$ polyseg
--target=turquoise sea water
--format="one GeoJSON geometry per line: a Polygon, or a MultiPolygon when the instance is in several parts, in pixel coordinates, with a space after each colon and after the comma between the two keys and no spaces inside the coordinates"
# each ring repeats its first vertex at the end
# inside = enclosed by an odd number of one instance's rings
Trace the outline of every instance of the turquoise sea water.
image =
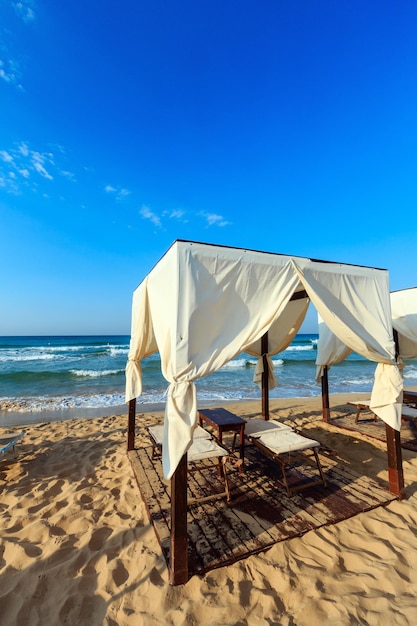
{"type": "MultiPolygon", "coordinates": [[[[0,402],[19,403],[19,411],[61,410],[75,407],[92,408],[119,406],[124,404],[125,369],[129,346],[129,336],[72,336],[44,337],[0,337],[0,402]]],[[[273,358],[279,386],[270,392],[271,397],[309,397],[321,394],[321,387],[315,381],[315,365],[318,335],[299,334],[288,349],[273,358]]],[[[260,398],[260,392],[253,382],[254,368],[257,360],[243,353],[214,374],[197,381],[198,400],[218,401],[260,398]]],[[[349,393],[370,392],[376,365],[353,353],[347,360],[331,369],[329,375],[330,393],[349,393]]],[[[161,375],[159,356],[155,355],[143,361],[143,394],[138,400],[139,404],[164,402],[167,383],[161,375]]],[[[405,386],[417,385],[417,362],[409,361],[405,369],[405,386]]]]}

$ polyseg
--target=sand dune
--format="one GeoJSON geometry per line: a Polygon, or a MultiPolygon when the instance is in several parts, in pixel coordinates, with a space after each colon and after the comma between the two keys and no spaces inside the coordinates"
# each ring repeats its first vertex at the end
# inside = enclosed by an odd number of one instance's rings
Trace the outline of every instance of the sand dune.
{"type": "MultiPolygon", "coordinates": [[[[211,624],[215,625],[272,624],[307,626],[328,624],[411,625],[417,621],[417,453],[403,451],[407,501],[397,501],[334,525],[320,528],[301,537],[278,544],[266,552],[190,580],[185,586],[169,587],[167,568],[138,490],[126,453],[126,416],[96,418],[27,426],[19,447],[18,459],[0,459],[1,516],[0,527],[0,624],[5,625],[102,625],[133,626],[211,624]]],[[[387,481],[384,444],[359,436],[352,437],[330,426],[319,424],[322,443],[339,450],[346,462],[359,471],[387,481]]],[[[293,417],[298,425],[317,429],[320,399],[296,400],[274,401],[282,417],[293,417]]],[[[254,403],[229,404],[230,409],[242,415],[254,415],[259,407],[254,403]]],[[[138,417],[138,425],[153,423],[161,419],[161,414],[149,413],[138,417]]],[[[345,398],[332,398],[332,403],[342,406],[345,398]]]]}

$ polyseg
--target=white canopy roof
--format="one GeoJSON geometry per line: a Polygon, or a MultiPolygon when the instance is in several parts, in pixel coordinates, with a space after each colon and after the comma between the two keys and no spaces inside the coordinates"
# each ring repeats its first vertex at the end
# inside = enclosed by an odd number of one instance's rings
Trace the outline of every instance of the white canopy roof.
{"type": "MultiPolygon", "coordinates": [[[[192,442],[192,434],[197,422],[197,401],[194,381],[216,371],[242,351],[261,357],[261,338],[268,330],[268,356],[274,355],[288,347],[301,325],[311,300],[328,327],[340,341],[361,354],[378,362],[380,370],[375,382],[374,394],[379,404],[374,411],[395,423],[401,419],[394,403],[402,388],[402,381],[395,362],[395,348],[392,336],[388,275],[386,270],[319,261],[303,258],[186,241],[176,241],[139,286],[133,294],[131,341],[126,374],[126,402],[141,395],[142,375],[140,361],[156,351],[160,352],[162,373],[169,383],[164,424],[163,459],[164,474],[169,479],[192,442]]],[[[256,373],[262,372],[262,358],[256,373]]]]}

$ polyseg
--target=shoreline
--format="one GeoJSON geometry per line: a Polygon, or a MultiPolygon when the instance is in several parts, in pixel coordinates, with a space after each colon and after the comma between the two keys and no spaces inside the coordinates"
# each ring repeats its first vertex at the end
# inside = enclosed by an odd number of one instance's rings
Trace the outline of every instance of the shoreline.
{"type": "MultiPolygon", "coordinates": [[[[128,404],[120,405],[87,408],[83,407],[74,407],[56,410],[26,411],[0,410],[0,428],[36,425],[36,424],[60,422],[71,420],[86,419],[126,415],[128,411],[128,404]]],[[[243,399],[237,400],[229,399],[220,401],[216,399],[210,400],[205,399],[198,401],[198,407],[209,407],[225,405],[232,411],[234,406],[238,413],[243,405],[250,405],[256,411],[261,409],[261,399],[243,399]]],[[[320,403],[321,408],[322,395],[304,397],[270,398],[269,403],[271,408],[284,408],[293,402],[303,402],[320,403]]],[[[163,413],[165,409],[165,402],[157,403],[137,403],[136,414],[163,413]]],[[[370,394],[349,392],[341,394],[342,393],[329,394],[330,404],[330,411],[332,406],[332,401],[339,403],[344,403],[353,396],[359,399],[367,398],[370,394]]]]}

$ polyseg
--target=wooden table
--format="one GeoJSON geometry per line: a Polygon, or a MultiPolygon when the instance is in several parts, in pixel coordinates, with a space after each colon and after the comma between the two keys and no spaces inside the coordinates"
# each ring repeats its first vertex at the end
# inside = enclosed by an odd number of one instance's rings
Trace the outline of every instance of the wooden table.
{"type": "Polygon", "coordinates": [[[244,471],[243,465],[244,457],[244,436],[246,421],[238,416],[223,408],[215,408],[213,409],[204,409],[199,411],[199,422],[200,426],[204,422],[215,430],[217,439],[221,445],[222,443],[222,437],[224,432],[230,431],[240,434],[240,447],[239,451],[242,462],[240,470],[244,471]]]}

